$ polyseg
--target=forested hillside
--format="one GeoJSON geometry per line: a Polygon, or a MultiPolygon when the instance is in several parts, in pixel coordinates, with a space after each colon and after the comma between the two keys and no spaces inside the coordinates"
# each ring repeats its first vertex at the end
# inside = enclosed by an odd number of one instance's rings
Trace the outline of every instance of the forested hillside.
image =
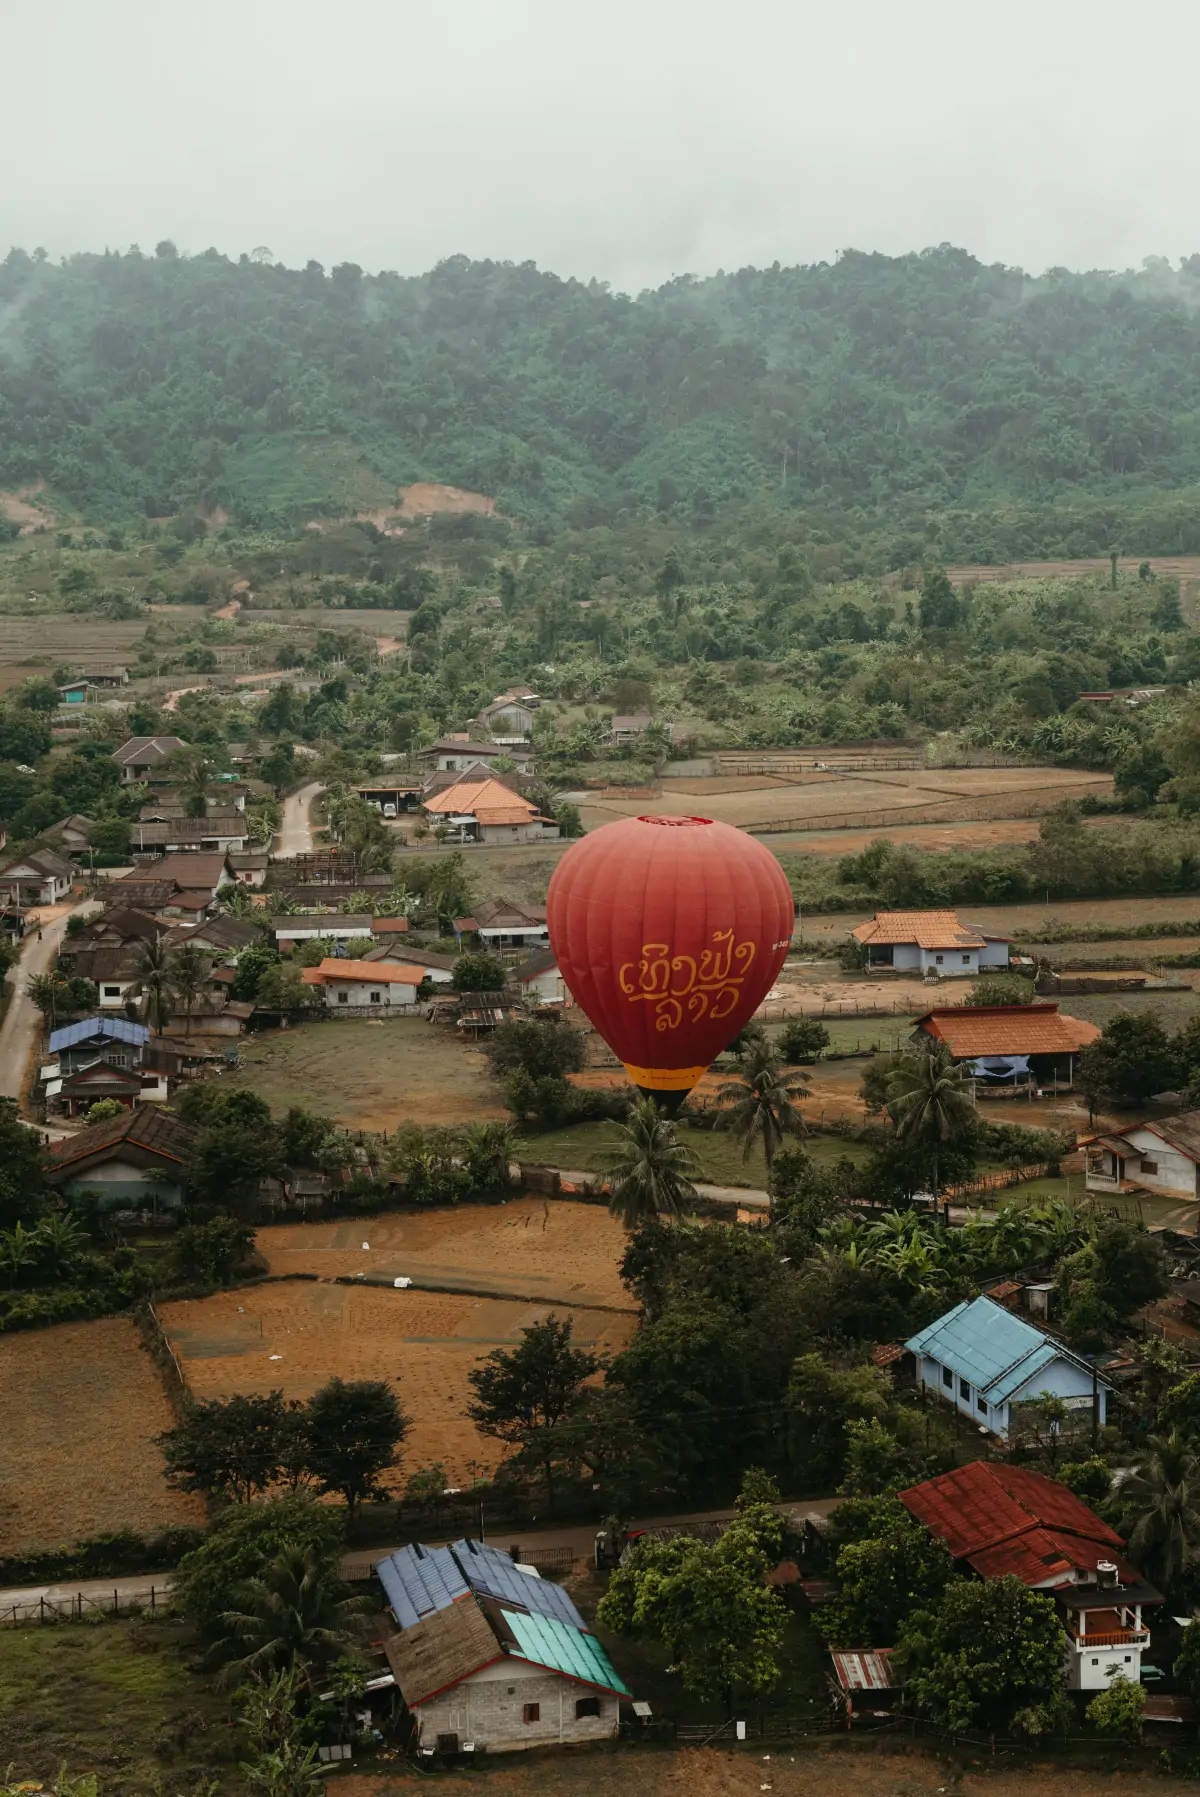
{"type": "Polygon", "coordinates": [[[1104,552],[1113,541],[1140,555],[1200,548],[1200,255],[1122,275],[1052,272],[1037,280],[946,246],[897,259],[851,252],[834,264],[683,279],[634,300],[532,267],[451,259],[422,277],[368,276],[354,265],[287,270],[262,253],[232,261],[213,251],[185,259],[166,243],[155,252],[75,256],[57,267],[40,252],[11,251],[0,267],[0,487],[44,480],[60,504],[109,521],[220,504],[239,526],[265,528],[388,502],[401,482],[437,479],[495,496],[500,511],[534,533],[607,524],[653,510],[701,528],[735,503],[798,512],[814,531],[862,537],[875,567],[936,553],[955,560],[1104,552]]]}

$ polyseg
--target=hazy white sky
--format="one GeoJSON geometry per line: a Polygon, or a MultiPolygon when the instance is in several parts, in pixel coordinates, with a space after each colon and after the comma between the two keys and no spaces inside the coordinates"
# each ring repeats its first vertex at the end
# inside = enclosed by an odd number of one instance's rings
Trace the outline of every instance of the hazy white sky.
{"type": "Polygon", "coordinates": [[[726,0],[211,0],[186,7],[172,0],[0,0],[3,77],[0,92],[0,256],[11,242],[60,254],[175,238],[182,250],[271,248],[277,258],[418,272],[449,253],[522,260],[633,290],[679,273],[830,258],[846,247],[894,252],[950,240],[991,261],[1114,267],[1200,250],[1200,129],[1193,92],[1200,10],[1181,0],[726,0]]]}

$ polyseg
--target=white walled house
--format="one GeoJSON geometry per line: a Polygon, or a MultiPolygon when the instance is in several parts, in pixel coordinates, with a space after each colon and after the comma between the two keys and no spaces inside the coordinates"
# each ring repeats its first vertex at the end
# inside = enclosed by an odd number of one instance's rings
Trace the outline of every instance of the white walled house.
{"type": "Polygon", "coordinates": [[[1008,1440],[1014,1406],[1049,1395],[1063,1399],[1069,1409],[1091,1419],[1094,1399],[1100,1427],[1105,1424],[1108,1387],[1096,1377],[1094,1368],[1059,1341],[987,1297],[965,1300],[914,1336],[905,1344],[916,1360],[917,1384],[1001,1440],[1008,1440]]]}
{"type": "Polygon", "coordinates": [[[981,971],[1006,969],[1009,961],[1009,939],[985,934],[972,925],[961,923],[955,911],[921,912],[878,912],[871,921],[856,926],[850,934],[865,950],[867,968],[917,972],[942,978],[975,976],[981,971]]]}
{"type": "Polygon", "coordinates": [[[75,874],[74,864],[51,849],[37,849],[0,869],[0,890],[16,905],[53,905],[61,902],[70,894],[75,874]]]}
{"type": "Polygon", "coordinates": [[[1080,1139],[1086,1155],[1085,1185],[1089,1191],[1113,1193],[1132,1188],[1190,1201],[1200,1200],[1200,1110],[1156,1121],[1131,1125],[1080,1139]]]}
{"type": "Polygon", "coordinates": [[[488,763],[506,756],[513,762],[518,772],[526,772],[533,764],[533,751],[528,746],[475,741],[467,734],[453,734],[439,740],[420,752],[422,760],[432,758],[438,771],[463,773],[476,762],[488,763]]]}
{"type": "Polygon", "coordinates": [[[548,947],[514,969],[511,979],[529,1001],[542,1004],[564,1004],[569,1002],[564,979],[559,969],[557,955],[548,947]]]}
{"type": "Polygon", "coordinates": [[[119,1117],[94,1124],[54,1145],[49,1152],[47,1175],[49,1182],[73,1197],[96,1191],[106,1208],[176,1208],[182,1203],[186,1163],[197,1132],[155,1103],[138,1102],[119,1117]]]}
{"type": "Polygon", "coordinates": [[[384,1643],[388,1662],[417,1731],[417,1752],[424,1757],[465,1751],[497,1753],[551,1745],[584,1744],[618,1736],[620,1700],[629,1694],[599,1641],[586,1626],[566,1591],[496,1549],[465,1539],[442,1548],[406,1547],[380,1561],[375,1568],[401,1632],[384,1643]]]}
{"type": "Polygon", "coordinates": [[[421,968],[388,961],[369,962],[347,958],[327,957],[316,967],[303,969],[302,978],[306,984],[322,989],[327,1009],[332,1012],[367,1009],[382,1012],[415,1008],[423,973],[421,968]]]}

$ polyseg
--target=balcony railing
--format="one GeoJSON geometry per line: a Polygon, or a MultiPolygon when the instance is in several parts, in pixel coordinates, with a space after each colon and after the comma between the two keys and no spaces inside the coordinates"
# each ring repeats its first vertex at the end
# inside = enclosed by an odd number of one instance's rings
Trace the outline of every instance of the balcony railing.
{"type": "Polygon", "coordinates": [[[1094,1634],[1074,1634],[1073,1638],[1076,1651],[1082,1653],[1096,1648],[1130,1646],[1149,1647],[1151,1638],[1148,1630],[1126,1630],[1094,1634]]]}

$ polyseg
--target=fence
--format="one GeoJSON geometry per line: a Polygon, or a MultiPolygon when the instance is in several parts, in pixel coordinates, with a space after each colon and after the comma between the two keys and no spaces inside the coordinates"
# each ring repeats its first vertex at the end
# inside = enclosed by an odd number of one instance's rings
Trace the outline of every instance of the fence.
{"type": "Polygon", "coordinates": [[[94,1595],[80,1590],[58,1598],[38,1597],[0,1607],[0,1627],[26,1626],[32,1624],[46,1625],[62,1622],[77,1622],[93,1617],[118,1617],[122,1615],[164,1615],[172,1608],[169,1588],[151,1585],[144,1591],[123,1593],[115,1586],[111,1595],[94,1595]]]}

